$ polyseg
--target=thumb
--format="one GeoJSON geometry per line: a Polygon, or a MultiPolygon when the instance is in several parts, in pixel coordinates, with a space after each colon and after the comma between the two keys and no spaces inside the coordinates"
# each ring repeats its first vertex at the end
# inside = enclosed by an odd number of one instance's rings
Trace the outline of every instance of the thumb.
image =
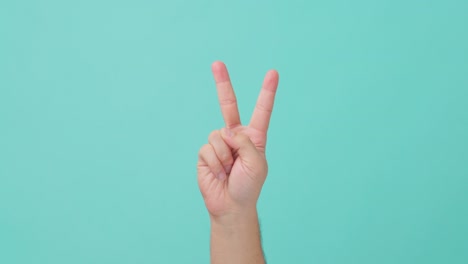
{"type": "Polygon", "coordinates": [[[258,157],[258,150],[247,135],[241,133],[237,133],[227,128],[221,128],[221,134],[226,143],[239,155],[241,159],[250,159],[258,157]]]}

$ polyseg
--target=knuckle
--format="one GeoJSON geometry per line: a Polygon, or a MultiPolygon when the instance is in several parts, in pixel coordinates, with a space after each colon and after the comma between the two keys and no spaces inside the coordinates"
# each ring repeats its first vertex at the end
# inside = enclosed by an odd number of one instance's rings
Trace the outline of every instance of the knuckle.
{"type": "Polygon", "coordinates": [[[237,104],[237,102],[236,98],[228,97],[224,98],[219,99],[220,106],[221,105],[226,106],[226,105],[230,105],[237,104]]]}
{"type": "Polygon", "coordinates": [[[272,113],[272,108],[270,107],[268,107],[261,103],[257,103],[256,105],[256,109],[263,112],[272,113]]]}
{"type": "Polygon", "coordinates": [[[213,140],[215,140],[219,135],[219,131],[215,130],[213,131],[209,134],[208,139],[209,142],[213,142],[213,140]]]}
{"type": "Polygon", "coordinates": [[[207,152],[210,151],[211,147],[209,144],[206,144],[202,146],[199,151],[199,157],[201,157],[205,155],[206,155],[207,152]]]}

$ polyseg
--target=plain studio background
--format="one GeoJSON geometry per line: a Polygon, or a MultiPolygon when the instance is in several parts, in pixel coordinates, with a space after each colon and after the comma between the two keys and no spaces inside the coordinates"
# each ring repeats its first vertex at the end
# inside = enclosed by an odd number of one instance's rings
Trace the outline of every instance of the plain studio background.
{"type": "Polygon", "coordinates": [[[223,126],[210,66],[214,60],[224,60],[230,70],[243,120],[248,123],[265,72],[271,67],[279,70],[281,78],[270,129],[267,155],[271,169],[259,202],[264,248],[269,263],[468,263],[468,2],[464,1],[304,1],[90,1],[4,1],[0,2],[0,263],[114,263],[208,263],[209,222],[196,181],[196,161],[199,147],[207,141],[208,132],[223,126]]]}

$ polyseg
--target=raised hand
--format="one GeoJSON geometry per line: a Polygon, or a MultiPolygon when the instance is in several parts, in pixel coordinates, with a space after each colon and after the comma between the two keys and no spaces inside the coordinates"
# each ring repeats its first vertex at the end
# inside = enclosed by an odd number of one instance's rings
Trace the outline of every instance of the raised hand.
{"type": "Polygon", "coordinates": [[[199,158],[197,166],[198,174],[198,183],[206,205],[212,219],[233,215],[244,215],[248,212],[256,212],[256,205],[261,189],[266,178],[268,169],[265,152],[268,128],[272,111],[279,78],[278,73],[274,70],[267,71],[250,123],[246,126],[241,125],[236,97],[230,81],[229,75],[225,65],[221,62],[216,62],[211,66],[215,80],[221,109],[226,127],[212,132],[208,138],[208,144],[202,146],[199,153],[199,158]]]}

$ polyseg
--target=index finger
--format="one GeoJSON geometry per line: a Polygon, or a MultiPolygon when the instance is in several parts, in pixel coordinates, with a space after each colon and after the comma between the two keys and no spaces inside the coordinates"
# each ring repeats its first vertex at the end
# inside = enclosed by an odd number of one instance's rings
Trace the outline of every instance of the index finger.
{"type": "Polygon", "coordinates": [[[231,83],[227,69],[224,63],[219,61],[217,61],[212,64],[212,70],[213,74],[216,84],[221,111],[227,128],[231,128],[235,127],[241,124],[238,109],[236,97],[231,83]]]}

